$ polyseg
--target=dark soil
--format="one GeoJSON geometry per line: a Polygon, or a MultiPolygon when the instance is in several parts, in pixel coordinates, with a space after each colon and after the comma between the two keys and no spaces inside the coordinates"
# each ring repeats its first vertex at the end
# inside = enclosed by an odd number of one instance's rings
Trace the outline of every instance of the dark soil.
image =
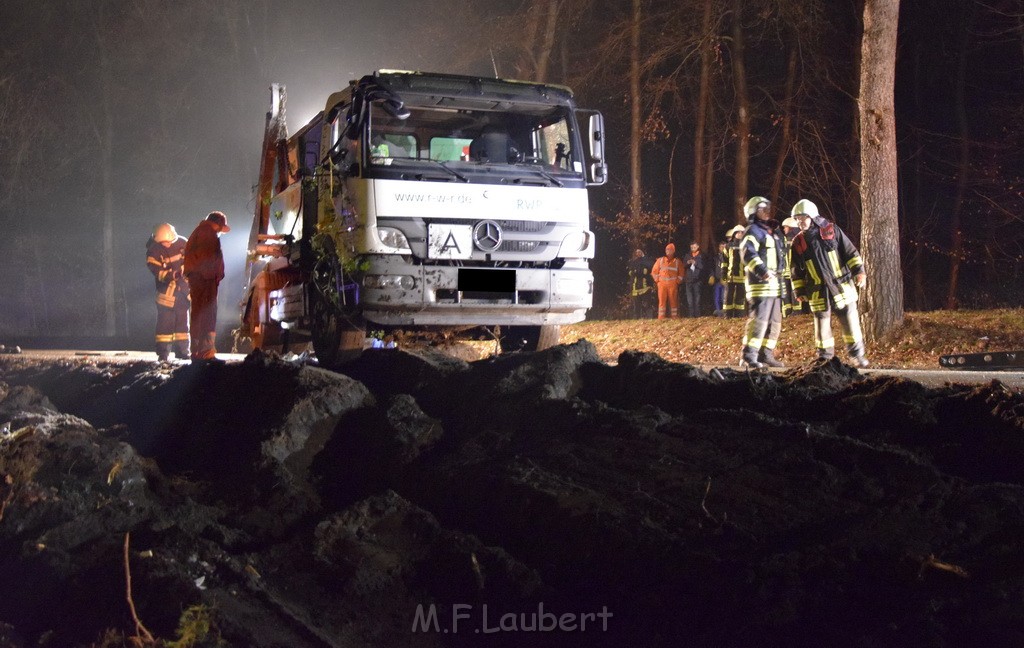
{"type": "Polygon", "coordinates": [[[699,369],[646,353],[624,352],[613,367],[586,342],[467,363],[433,351],[374,350],[332,372],[256,353],[239,363],[169,369],[149,362],[125,365],[0,358],[0,647],[130,645],[143,641],[127,599],[127,574],[137,616],[158,645],[305,646],[1021,646],[1024,638],[1024,396],[1001,385],[932,389],[890,378],[868,380],[838,361],[801,367],[782,374],[699,369]]]}

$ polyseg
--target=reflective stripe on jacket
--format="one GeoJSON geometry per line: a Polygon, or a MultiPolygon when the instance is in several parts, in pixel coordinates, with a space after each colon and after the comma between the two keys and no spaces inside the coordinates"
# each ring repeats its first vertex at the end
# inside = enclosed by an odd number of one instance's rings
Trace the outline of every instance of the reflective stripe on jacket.
{"type": "Polygon", "coordinates": [[[844,308],[858,300],[858,294],[853,281],[854,276],[863,273],[863,261],[857,249],[841,229],[825,219],[820,217],[812,219],[811,226],[798,234],[793,243],[793,265],[792,272],[794,289],[797,294],[807,300],[812,312],[822,312],[830,309],[829,298],[837,308],[844,308]]]}
{"type": "Polygon", "coordinates": [[[655,263],[652,270],[652,277],[657,282],[665,282],[677,284],[682,282],[684,274],[682,262],[677,258],[670,259],[667,257],[661,257],[655,263]]]}
{"type": "Polygon", "coordinates": [[[178,300],[188,300],[188,286],[183,277],[184,257],[183,253],[187,240],[183,237],[179,236],[167,247],[150,239],[147,249],[147,266],[155,278],[157,304],[166,307],[173,307],[178,300]],[[175,279],[176,273],[180,279],[175,279]]]}
{"type": "Polygon", "coordinates": [[[786,268],[786,247],[783,237],[768,224],[755,220],[747,229],[741,242],[741,257],[745,273],[746,295],[748,299],[762,297],[778,297],[782,295],[781,286],[782,275],[786,268]]]}

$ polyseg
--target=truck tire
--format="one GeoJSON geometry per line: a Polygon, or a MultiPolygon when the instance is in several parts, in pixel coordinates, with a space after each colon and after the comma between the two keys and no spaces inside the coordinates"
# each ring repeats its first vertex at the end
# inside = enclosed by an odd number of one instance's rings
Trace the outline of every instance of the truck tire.
{"type": "Polygon", "coordinates": [[[365,327],[350,321],[350,318],[344,316],[325,298],[315,289],[310,289],[310,312],[312,340],[314,352],[320,364],[329,367],[356,357],[362,352],[365,338],[365,327]]]}
{"type": "Polygon", "coordinates": [[[502,353],[539,351],[557,345],[560,338],[560,325],[545,325],[543,326],[514,326],[502,327],[502,332],[499,340],[502,353]]]}

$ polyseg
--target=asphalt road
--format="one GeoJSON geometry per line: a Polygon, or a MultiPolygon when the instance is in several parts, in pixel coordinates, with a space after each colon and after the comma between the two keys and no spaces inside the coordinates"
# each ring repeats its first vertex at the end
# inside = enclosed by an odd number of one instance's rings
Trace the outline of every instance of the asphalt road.
{"type": "MultiPolygon", "coordinates": [[[[941,387],[949,383],[977,385],[987,384],[996,379],[1008,387],[1016,389],[1024,388],[1024,370],[1000,371],[957,371],[938,368],[933,370],[915,369],[902,369],[870,368],[859,371],[868,376],[893,376],[915,381],[930,387],[941,387]]],[[[150,352],[118,350],[45,350],[23,349],[21,355],[26,358],[75,360],[88,359],[126,363],[144,361],[155,362],[155,354],[150,352]]],[[[217,357],[227,361],[240,361],[246,356],[242,354],[218,353],[217,357]]],[[[16,354],[5,354],[1,357],[16,357],[16,354]]],[[[704,366],[704,370],[709,370],[712,366],[704,366]]]]}

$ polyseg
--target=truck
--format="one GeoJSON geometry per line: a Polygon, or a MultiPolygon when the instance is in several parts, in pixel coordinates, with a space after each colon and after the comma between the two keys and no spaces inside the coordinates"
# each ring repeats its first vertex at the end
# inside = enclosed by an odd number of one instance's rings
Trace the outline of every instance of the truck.
{"type": "Polygon", "coordinates": [[[431,330],[471,334],[483,330],[498,337],[501,351],[541,349],[557,343],[561,325],[582,321],[592,304],[594,283],[589,264],[595,253],[595,238],[589,223],[588,187],[606,182],[603,118],[599,111],[577,109],[571,89],[559,85],[449,74],[383,70],[366,75],[327,97],[323,110],[290,137],[287,132],[285,87],[271,85],[271,109],[267,114],[246,266],[239,335],[254,347],[284,351],[310,343],[320,363],[332,364],[364,348],[368,331],[431,330]]]}

